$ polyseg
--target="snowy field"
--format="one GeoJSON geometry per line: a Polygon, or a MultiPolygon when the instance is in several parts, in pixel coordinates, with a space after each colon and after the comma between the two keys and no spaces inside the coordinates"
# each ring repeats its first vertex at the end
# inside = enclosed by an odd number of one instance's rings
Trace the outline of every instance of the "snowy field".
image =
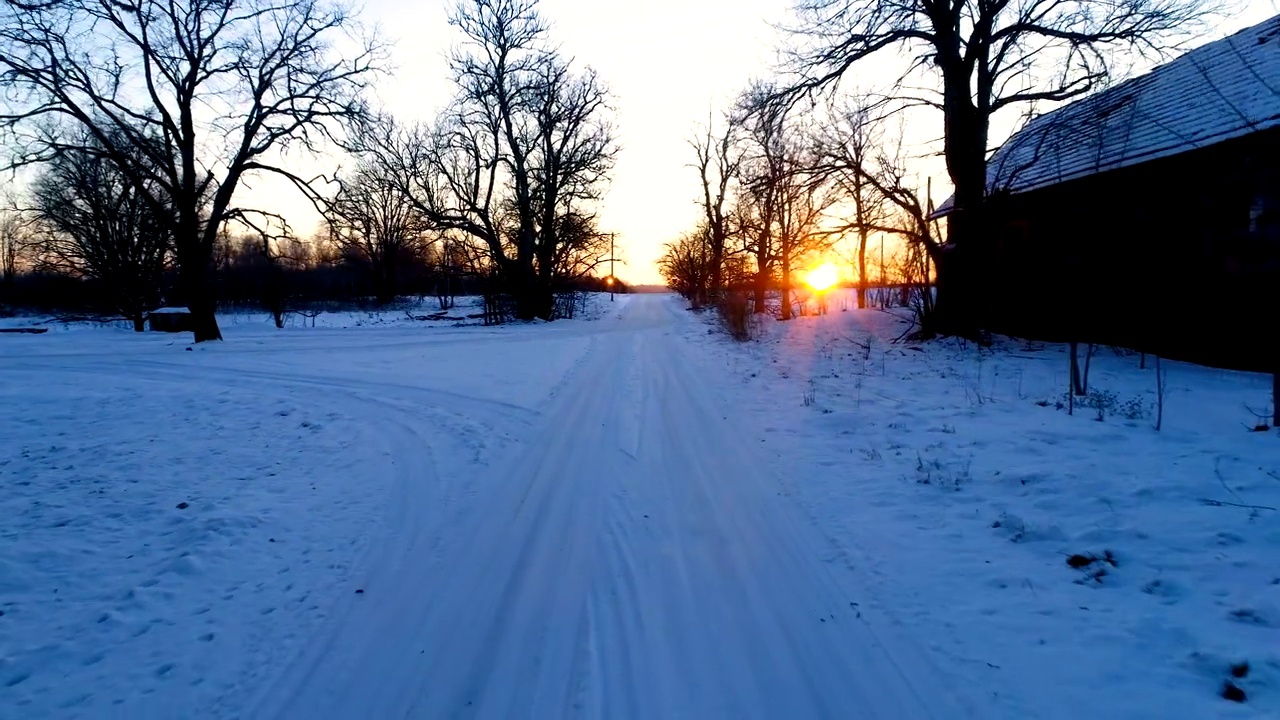
{"type": "Polygon", "coordinates": [[[415,322],[398,313],[340,313],[279,331],[264,313],[222,316],[225,342],[191,347],[188,335],[136,334],[123,325],[40,323],[41,318],[9,318],[7,326],[42,324],[51,330],[45,335],[0,335],[0,487],[0,656],[0,717],[220,717],[240,714],[251,689],[297,654],[310,636],[344,611],[376,557],[375,546],[411,491],[423,502],[444,503],[473,491],[475,469],[501,450],[590,345],[574,322],[491,329],[415,322]]]}
{"type": "Polygon", "coordinates": [[[703,340],[702,374],[727,379],[722,391],[740,408],[742,426],[762,431],[781,485],[834,540],[842,561],[854,566],[883,611],[927,643],[940,663],[993,705],[978,716],[1066,718],[1280,718],[1280,478],[1280,432],[1250,432],[1270,406],[1271,377],[1167,362],[1163,430],[1157,433],[1155,360],[1099,348],[1088,378],[1092,407],[1064,408],[1069,366],[1066,347],[1001,339],[989,350],[948,340],[916,346],[893,343],[908,326],[885,312],[857,310],[851,291],[831,298],[829,315],[762,324],[760,341],[740,345],[690,329],[691,339],[703,340]],[[1246,693],[1243,705],[1220,696],[1228,679],[1246,693]]]}
{"type": "Polygon", "coordinates": [[[1065,348],[1003,340],[990,350],[943,341],[916,347],[891,343],[904,329],[891,314],[855,310],[762,325],[760,341],[735,345],[672,296],[600,297],[581,320],[487,328],[409,319],[402,312],[329,314],[276,331],[263,313],[222,317],[225,342],[190,347],[185,338],[89,324],[53,324],[46,335],[0,335],[0,622],[0,718],[414,717],[1265,718],[1280,716],[1280,493],[1280,436],[1246,430],[1269,404],[1269,377],[1168,363],[1163,431],[1154,431],[1155,370],[1103,347],[1091,367],[1092,407],[1058,408],[1067,381],[1065,348]],[[1247,695],[1243,704],[1220,697],[1228,679],[1247,695]]]}

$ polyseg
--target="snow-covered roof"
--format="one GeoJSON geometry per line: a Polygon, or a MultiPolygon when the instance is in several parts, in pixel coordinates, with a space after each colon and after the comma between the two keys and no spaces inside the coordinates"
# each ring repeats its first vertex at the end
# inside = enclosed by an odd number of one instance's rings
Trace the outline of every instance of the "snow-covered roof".
{"type": "MultiPolygon", "coordinates": [[[[1193,50],[1152,71],[1038,117],[1007,141],[993,156],[988,167],[989,190],[1019,193],[1200,148],[1280,126],[1280,15],[1259,24],[1193,50]]],[[[950,207],[950,199],[938,212],[943,215],[950,207]]]]}

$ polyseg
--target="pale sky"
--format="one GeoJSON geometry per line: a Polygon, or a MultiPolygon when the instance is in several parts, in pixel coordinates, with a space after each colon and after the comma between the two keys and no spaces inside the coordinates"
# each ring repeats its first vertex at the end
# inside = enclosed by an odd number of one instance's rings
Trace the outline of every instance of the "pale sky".
{"type": "MultiPolygon", "coordinates": [[[[778,39],[770,24],[787,20],[791,0],[541,0],[541,13],[552,24],[552,38],[581,65],[593,66],[614,94],[615,119],[621,150],[601,215],[603,231],[618,233],[619,254],[627,263],[617,269],[622,279],[638,283],[661,282],[653,265],[664,243],[694,226],[700,214],[696,201],[700,191],[687,141],[710,112],[718,115],[750,78],[766,74],[773,62],[778,39]]],[[[383,105],[402,120],[430,120],[452,95],[445,54],[457,37],[446,22],[447,0],[367,0],[360,17],[380,26],[384,38],[394,43],[392,76],[379,83],[378,95],[383,105]]],[[[1216,28],[1216,38],[1280,13],[1280,0],[1242,0],[1244,9],[1216,28]]],[[[307,235],[318,219],[303,199],[281,197],[283,213],[294,219],[296,232],[307,235]]],[[[941,127],[938,116],[918,136],[935,138],[941,127]]],[[[946,182],[940,165],[930,168],[937,188],[946,182]]],[[[876,67],[866,66],[873,82],[876,67]]]]}

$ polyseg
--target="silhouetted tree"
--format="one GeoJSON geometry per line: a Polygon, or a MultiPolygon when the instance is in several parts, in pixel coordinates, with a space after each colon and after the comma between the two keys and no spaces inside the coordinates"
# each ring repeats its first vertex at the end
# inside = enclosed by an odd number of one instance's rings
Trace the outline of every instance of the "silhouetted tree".
{"type": "Polygon", "coordinates": [[[380,129],[365,133],[364,157],[383,165],[438,231],[454,231],[485,248],[498,275],[515,298],[517,318],[552,317],[554,308],[552,296],[567,245],[598,242],[599,232],[580,232],[581,220],[593,218],[590,208],[598,201],[617,149],[609,117],[609,95],[594,70],[575,71],[551,44],[534,0],[461,0],[455,4],[449,21],[462,32],[465,41],[452,53],[451,64],[458,93],[453,104],[432,127],[400,128],[386,119],[380,129]]]}
{"type": "Polygon", "coordinates": [[[705,296],[704,290],[708,283],[713,272],[710,245],[710,231],[703,225],[694,231],[682,234],[679,238],[665,244],[663,253],[658,260],[658,269],[668,287],[690,300],[695,309],[702,307],[705,296]]]}
{"type": "Polygon", "coordinates": [[[84,149],[71,148],[54,157],[32,184],[33,215],[43,228],[38,240],[37,269],[59,272],[93,281],[100,295],[99,306],[131,320],[137,332],[144,331],[146,315],[160,304],[162,278],[171,247],[173,221],[171,211],[155,208],[122,171],[96,149],[91,149],[95,141],[85,138],[84,149]]]}
{"type": "MultiPolygon", "coordinates": [[[[722,292],[726,247],[731,234],[731,189],[737,178],[742,160],[742,149],[736,138],[737,129],[731,120],[719,134],[715,133],[710,122],[690,143],[695,152],[702,192],[701,204],[708,236],[710,275],[705,288],[712,300],[722,292]]],[[[705,302],[710,298],[701,298],[705,302]]]]}
{"type": "Polygon", "coordinates": [[[330,240],[344,257],[360,261],[369,267],[373,281],[377,303],[384,304],[393,301],[397,295],[399,274],[404,260],[423,255],[429,242],[427,220],[421,212],[386,174],[383,168],[362,162],[349,177],[339,178],[339,191],[324,203],[330,240]]]}
{"type": "Polygon", "coordinates": [[[6,86],[9,103],[0,120],[15,151],[14,164],[30,163],[73,149],[87,150],[114,164],[157,213],[171,210],[171,226],[182,289],[193,316],[196,342],[220,339],[211,274],[215,242],[224,222],[247,212],[233,207],[232,199],[243,178],[256,172],[279,173],[303,187],[307,183],[271,160],[294,148],[314,149],[333,135],[335,121],[360,115],[364,110],[360,97],[383,54],[374,41],[351,36],[355,25],[345,8],[312,0],[282,3],[265,0],[217,0],[104,2],[97,0],[52,0],[46,3],[0,6],[0,84],[6,86]],[[77,128],[89,133],[95,144],[81,145],[77,128]],[[346,40],[339,54],[333,44],[346,40]]]}
{"type": "Polygon", "coordinates": [[[799,0],[796,6],[797,24],[790,30],[796,41],[789,51],[788,65],[791,75],[777,99],[788,101],[805,94],[834,88],[854,65],[883,51],[910,53],[915,59],[908,74],[936,83],[937,97],[927,102],[943,112],[944,157],[954,188],[954,209],[949,217],[948,247],[955,250],[938,258],[939,300],[950,308],[941,320],[948,331],[971,332],[980,321],[975,260],[966,259],[969,246],[982,232],[991,116],[1009,106],[1037,101],[1063,101],[1084,95],[1106,80],[1112,71],[1111,54],[1120,49],[1160,52],[1170,40],[1192,36],[1215,0],[915,0],[799,0]]]}
{"type": "Polygon", "coordinates": [[[611,250],[610,235],[599,231],[596,216],[567,211],[558,215],[556,233],[558,238],[555,255],[551,263],[552,279],[556,286],[575,286],[585,279],[593,276],[609,262],[611,250]]]}
{"type": "Polygon", "coordinates": [[[841,196],[840,201],[848,210],[840,231],[853,234],[856,239],[855,253],[858,276],[857,301],[860,308],[868,307],[867,291],[869,280],[867,254],[870,235],[889,222],[889,210],[886,199],[873,181],[873,175],[879,172],[876,159],[884,152],[884,137],[874,105],[864,96],[857,96],[842,103],[832,103],[828,108],[818,139],[819,172],[829,178],[841,196]]]}
{"type": "Polygon", "coordinates": [[[780,319],[789,320],[792,316],[791,296],[792,272],[805,257],[828,247],[835,236],[821,227],[824,216],[837,200],[825,175],[817,171],[820,159],[814,153],[813,128],[791,116],[787,107],[769,101],[774,88],[763,85],[750,89],[739,101],[740,120],[743,130],[744,154],[740,169],[743,192],[739,202],[749,206],[743,216],[757,262],[755,312],[763,312],[765,292],[771,272],[776,270],[780,284],[781,300],[780,319]]]}
{"type": "Polygon", "coordinates": [[[17,210],[0,210],[0,299],[11,293],[17,273],[18,261],[22,247],[29,242],[30,220],[17,210]]]}

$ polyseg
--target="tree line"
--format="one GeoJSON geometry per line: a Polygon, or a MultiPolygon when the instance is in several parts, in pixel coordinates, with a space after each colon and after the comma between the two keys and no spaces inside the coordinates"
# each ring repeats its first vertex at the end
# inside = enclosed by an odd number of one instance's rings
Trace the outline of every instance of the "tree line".
{"type": "Polygon", "coordinates": [[[659,266],[670,286],[690,298],[696,308],[715,301],[729,291],[746,293],[754,313],[765,313],[770,296],[779,295],[778,316],[785,321],[794,315],[791,293],[801,269],[814,258],[847,252],[857,276],[857,300],[861,308],[869,306],[869,288],[894,283],[913,287],[914,296],[930,302],[923,289],[932,278],[933,259],[941,246],[928,197],[917,190],[900,133],[892,133],[882,106],[866,96],[828,100],[823,106],[800,113],[796,107],[774,102],[777,86],[759,84],[743,93],[717,129],[707,125],[689,142],[702,193],[698,202],[702,217],[696,228],[667,244],[659,266]],[[883,242],[890,237],[891,257],[872,257],[873,239],[883,242]]]}
{"type": "MultiPolygon", "coordinates": [[[[739,291],[748,295],[753,312],[765,312],[768,293],[780,294],[779,318],[790,318],[792,277],[799,263],[839,245],[850,250],[858,278],[858,303],[866,307],[871,265],[868,256],[871,238],[895,238],[893,264],[897,282],[928,287],[910,295],[921,335],[954,334],[977,336],[999,281],[983,260],[980,239],[987,233],[986,200],[1000,190],[988,180],[992,118],[1021,107],[1024,120],[1045,105],[1077,98],[1109,82],[1130,54],[1154,59],[1195,35],[1218,8],[1212,0],[929,0],[907,3],[878,0],[797,0],[785,32],[784,59],[771,78],[751,81],[719,123],[699,130],[691,143],[693,165],[700,179],[702,219],[695,228],[668,244],[659,266],[669,284],[700,306],[739,291]],[[944,161],[952,192],[943,228],[937,221],[928,181],[919,182],[921,155],[933,151],[944,161]],[[855,73],[877,61],[902,61],[905,71],[877,90],[850,91],[855,73]],[[907,124],[939,139],[914,155],[905,150],[902,128],[907,124]]],[[[887,279],[886,261],[880,260],[879,282],[887,279]]]]}
{"type": "Polygon", "coordinates": [[[431,122],[405,123],[368,105],[369,90],[387,67],[387,47],[342,6],[308,0],[278,4],[257,0],[111,1],[96,0],[7,1],[0,6],[0,85],[5,91],[0,127],[10,170],[31,169],[35,178],[0,224],[3,281],[13,294],[19,267],[85,281],[75,286],[98,306],[137,321],[162,300],[178,300],[192,312],[196,341],[221,339],[216,314],[220,291],[239,293],[249,284],[274,313],[302,285],[314,294],[346,283],[336,266],[363,271],[360,283],[378,302],[389,302],[408,287],[420,291],[429,285],[444,298],[464,281],[504,300],[518,319],[556,316],[555,292],[592,280],[611,252],[594,214],[617,149],[608,90],[592,70],[578,68],[556,48],[533,0],[458,0],[448,15],[461,40],[449,56],[455,101],[431,122]],[[272,210],[241,203],[246,178],[281,176],[309,198],[325,221],[309,247],[272,210]],[[305,178],[286,160],[298,156],[339,156],[337,172],[305,178]]]}

